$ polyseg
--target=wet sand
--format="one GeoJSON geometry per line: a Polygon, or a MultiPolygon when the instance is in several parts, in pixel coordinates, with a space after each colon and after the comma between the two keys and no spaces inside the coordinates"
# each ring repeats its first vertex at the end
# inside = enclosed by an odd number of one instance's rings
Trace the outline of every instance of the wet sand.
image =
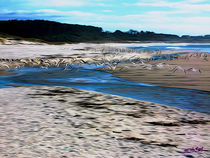
{"type": "Polygon", "coordinates": [[[15,75],[16,73],[9,72],[3,69],[0,69],[0,76],[4,76],[15,75]]]}
{"type": "Polygon", "coordinates": [[[165,60],[159,61],[161,60],[151,61],[149,62],[144,65],[144,68],[140,65],[138,64],[119,64],[119,67],[124,67],[124,69],[116,69],[116,71],[110,71],[108,72],[112,72],[115,76],[120,77],[133,82],[138,82],[156,84],[162,86],[169,87],[182,88],[193,89],[197,90],[210,91],[210,54],[208,54],[208,58],[207,62],[203,57],[197,57],[195,52],[193,56],[189,57],[191,55],[181,55],[178,59],[170,60],[165,60]],[[174,72],[170,70],[175,70],[176,66],[179,66],[186,70],[190,68],[195,68],[196,71],[186,71],[186,75],[183,70],[178,69],[174,72]],[[146,64],[155,64],[157,65],[159,63],[166,63],[159,66],[149,67],[150,65],[149,66],[145,68],[146,64]]]}
{"type": "Polygon", "coordinates": [[[21,87],[17,88],[0,89],[0,114],[1,120],[0,127],[0,158],[41,158],[45,157],[56,158],[90,158],[113,158],[118,157],[122,158],[139,157],[143,158],[158,157],[167,157],[171,158],[178,157],[194,157],[205,158],[209,156],[210,152],[209,122],[210,116],[205,114],[183,110],[176,108],[158,104],[94,92],[63,87],[21,87]],[[197,147],[203,147],[204,151],[187,153],[184,153],[184,149],[197,147]]]}

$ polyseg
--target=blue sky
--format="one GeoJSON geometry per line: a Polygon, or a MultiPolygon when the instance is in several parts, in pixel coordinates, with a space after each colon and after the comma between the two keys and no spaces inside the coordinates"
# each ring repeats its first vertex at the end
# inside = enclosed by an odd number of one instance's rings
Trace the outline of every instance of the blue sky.
{"type": "Polygon", "coordinates": [[[117,29],[124,31],[131,29],[148,31],[152,31],[160,33],[169,33],[181,35],[185,34],[194,35],[201,35],[210,34],[210,0],[126,0],[56,0],[0,0],[0,20],[17,19],[42,19],[55,21],[74,24],[80,24],[98,26],[102,27],[104,30],[113,31],[117,29]]]}

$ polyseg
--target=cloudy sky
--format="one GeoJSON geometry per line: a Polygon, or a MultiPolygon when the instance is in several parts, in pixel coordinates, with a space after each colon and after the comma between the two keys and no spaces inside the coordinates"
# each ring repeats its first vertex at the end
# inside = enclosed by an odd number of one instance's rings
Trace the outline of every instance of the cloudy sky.
{"type": "Polygon", "coordinates": [[[169,33],[181,35],[185,34],[194,35],[199,35],[210,34],[210,0],[0,0],[0,20],[17,19],[42,19],[74,24],[81,24],[99,26],[105,30],[112,31],[118,29],[125,31],[132,29],[157,32],[162,33],[169,33]]]}

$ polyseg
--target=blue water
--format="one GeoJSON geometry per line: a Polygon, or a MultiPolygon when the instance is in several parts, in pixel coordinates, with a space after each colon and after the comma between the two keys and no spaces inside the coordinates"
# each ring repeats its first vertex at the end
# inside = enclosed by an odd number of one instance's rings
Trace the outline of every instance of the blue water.
{"type": "Polygon", "coordinates": [[[143,83],[136,83],[130,82],[114,76],[112,74],[101,71],[95,70],[93,66],[84,66],[79,68],[65,71],[61,68],[51,68],[47,69],[37,68],[23,68],[9,71],[12,72],[19,73],[15,75],[0,77],[0,88],[11,87],[7,84],[12,84],[48,86],[63,86],[82,89],[96,91],[105,93],[112,94],[143,100],[167,105],[177,107],[188,110],[198,111],[199,112],[210,113],[210,93],[196,90],[173,88],[162,87],[155,85],[143,83]]]}
{"type": "Polygon", "coordinates": [[[186,45],[180,44],[161,44],[163,45],[157,44],[153,44],[155,45],[144,45],[140,46],[130,47],[128,48],[143,50],[189,50],[206,52],[210,53],[210,44],[184,44],[186,45]]]}

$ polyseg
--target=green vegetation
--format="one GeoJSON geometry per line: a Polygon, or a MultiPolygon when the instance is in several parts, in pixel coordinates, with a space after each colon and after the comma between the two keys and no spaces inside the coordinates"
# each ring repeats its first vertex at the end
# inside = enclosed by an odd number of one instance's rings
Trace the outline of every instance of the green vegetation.
{"type": "Polygon", "coordinates": [[[132,41],[151,42],[159,41],[166,42],[210,42],[210,35],[202,36],[189,36],[185,35],[180,37],[176,35],[166,34],[158,34],[153,32],[145,31],[147,32],[141,31],[131,30],[124,32],[117,30],[114,32],[103,31],[103,29],[99,27],[81,25],[69,24],[65,24],[51,21],[39,20],[25,20],[27,21],[19,20],[10,20],[8,21],[0,21],[0,35],[7,37],[13,37],[16,39],[23,39],[33,41],[53,43],[53,44],[66,43],[89,42],[128,42],[132,41]]]}

